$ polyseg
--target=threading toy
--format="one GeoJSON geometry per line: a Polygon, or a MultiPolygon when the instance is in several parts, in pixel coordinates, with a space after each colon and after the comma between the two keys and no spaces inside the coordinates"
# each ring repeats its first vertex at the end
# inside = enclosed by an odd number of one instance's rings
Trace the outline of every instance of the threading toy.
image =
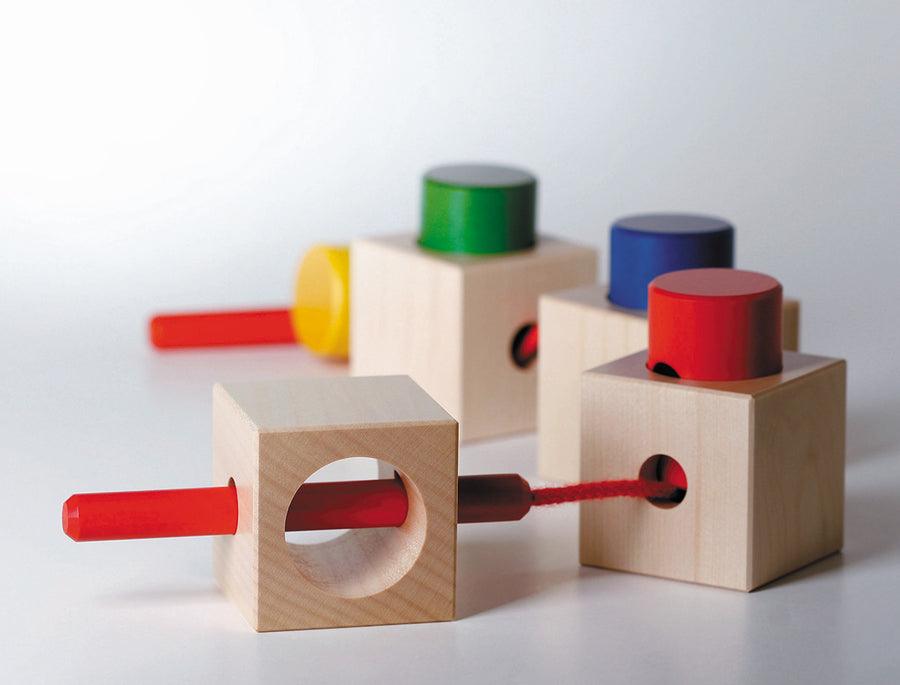
{"type": "MultiPolygon", "coordinates": [[[[72,496],[62,505],[63,531],[76,542],[90,541],[235,534],[238,523],[237,493],[234,486],[204,488],[108,493],[78,494],[72,496]]],[[[642,479],[611,481],[534,489],[518,474],[463,476],[459,478],[457,523],[513,521],[521,519],[532,507],[612,497],[636,497],[650,499],[676,499],[687,486],[678,484],[678,475],[674,470],[659,480],[642,479]]],[[[304,484],[294,497],[285,520],[285,531],[392,527],[403,525],[409,510],[406,490],[401,478],[304,484]]]]}
{"type": "Polygon", "coordinates": [[[582,375],[582,430],[580,472],[585,479],[601,479],[623,472],[653,473],[671,460],[680,464],[691,492],[681,503],[650,501],[655,507],[640,510],[620,500],[601,507],[585,502],[581,509],[581,560],[584,564],[749,591],[840,549],[842,542],[846,380],[846,363],[840,360],[782,350],[782,285],[767,274],[724,268],[673,271],[659,276],[649,284],[648,331],[649,348],[587,370],[582,375]]]}
{"type": "Polygon", "coordinates": [[[63,505],[63,530],[77,541],[205,535],[213,536],[213,564],[216,581],[256,630],[263,631],[450,620],[455,617],[457,523],[520,520],[532,507],[601,498],[643,498],[648,509],[660,500],[675,502],[684,498],[688,482],[677,467],[621,473],[632,480],[608,479],[604,482],[534,488],[516,474],[458,476],[458,423],[407,376],[319,378],[220,384],[213,389],[213,488],[73,495],[63,505]],[[359,456],[377,459],[394,477],[363,481],[317,482],[313,475],[332,463],[359,456]],[[291,530],[346,529],[338,538],[307,545],[285,536],[291,530]]]}

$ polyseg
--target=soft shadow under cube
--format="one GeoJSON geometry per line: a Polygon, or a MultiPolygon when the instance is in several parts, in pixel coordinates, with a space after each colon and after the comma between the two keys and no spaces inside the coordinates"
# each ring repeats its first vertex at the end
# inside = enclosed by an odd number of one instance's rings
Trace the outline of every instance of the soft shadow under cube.
{"type": "Polygon", "coordinates": [[[596,250],[549,237],[534,238],[534,179],[528,173],[497,167],[468,166],[439,168],[427,174],[422,234],[354,240],[351,249],[351,371],[355,375],[408,374],[460,421],[460,439],[469,440],[534,429],[536,418],[536,372],[534,366],[516,364],[514,350],[521,331],[537,322],[537,301],[541,293],[593,283],[596,278],[596,250]]]}
{"type": "MultiPolygon", "coordinates": [[[[648,336],[647,307],[647,287],[656,276],[676,270],[700,268],[731,267],[733,263],[734,228],[726,221],[702,215],[682,214],[649,214],[624,217],[614,222],[610,230],[610,286],[590,285],[541,295],[539,303],[540,361],[538,369],[538,472],[545,478],[573,482],[580,478],[580,381],[582,372],[646,348],[648,336]]],[[[797,351],[799,334],[799,301],[787,299],[783,302],[783,346],[785,350],[797,351]]]]}
{"type": "Polygon", "coordinates": [[[215,579],[256,630],[265,631],[451,620],[454,616],[455,590],[457,459],[457,422],[408,377],[334,378],[215,385],[214,393],[214,483],[221,486],[233,482],[238,492],[238,526],[235,536],[217,536],[214,545],[215,579]],[[352,530],[329,542],[310,545],[289,544],[285,538],[285,516],[298,489],[316,471],[331,462],[350,457],[370,457],[391,464],[405,483],[410,512],[400,527],[352,530]]]}
{"type": "Polygon", "coordinates": [[[670,458],[682,467],[687,485],[682,501],[653,504],[639,499],[583,503],[581,510],[581,560],[584,564],[748,591],[841,549],[843,537],[846,363],[840,360],[789,352],[782,354],[778,344],[780,287],[764,292],[739,292],[749,277],[754,288],[765,276],[728,270],[698,270],[667,275],[653,282],[665,285],[685,275],[701,273],[698,289],[677,288],[668,313],[659,306],[662,332],[655,336],[653,303],[650,312],[650,349],[584,372],[582,380],[582,477],[586,480],[653,476],[653,465],[670,458]],[[703,292],[709,275],[727,280],[719,292],[703,292]],[[723,306],[733,297],[734,306],[747,309],[734,317],[723,306]],[[697,325],[685,311],[699,310],[697,325]]]}

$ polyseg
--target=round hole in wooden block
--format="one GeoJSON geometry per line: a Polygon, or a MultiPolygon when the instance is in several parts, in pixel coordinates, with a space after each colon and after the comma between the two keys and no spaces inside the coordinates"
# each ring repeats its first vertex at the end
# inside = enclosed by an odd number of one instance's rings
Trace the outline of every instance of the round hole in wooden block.
{"type": "Polygon", "coordinates": [[[646,481],[667,483],[675,488],[674,492],[669,497],[648,497],[647,499],[650,503],[662,508],[671,508],[676,506],[684,500],[688,487],[686,475],[680,464],[670,456],[662,454],[656,454],[646,460],[641,467],[639,473],[639,478],[646,481]]]}
{"type": "Polygon", "coordinates": [[[510,354],[513,362],[519,369],[527,369],[533,364],[537,357],[538,348],[537,345],[537,326],[533,323],[528,323],[517,330],[510,344],[510,354]]]}
{"type": "Polygon", "coordinates": [[[680,378],[680,375],[676,372],[674,368],[667,364],[663,362],[659,362],[654,365],[652,370],[654,373],[670,377],[676,378],[680,378]]]}
{"type": "Polygon", "coordinates": [[[385,462],[370,458],[348,458],[333,462],[315,472],[306,482],[329,482],[347,480],[372,480],[394,470],[402,480],[408,501],[408,513],[402,525],[386,528],[285,532],[285,539],[289,553],[299,573],[310,583],[326,593],[339,597],[352,598],[371,596],[389,588],[405,576],[414,565],[420,554],[426,537],[427,520],[424,502],[418,488],[404,474],[385,462]]]}

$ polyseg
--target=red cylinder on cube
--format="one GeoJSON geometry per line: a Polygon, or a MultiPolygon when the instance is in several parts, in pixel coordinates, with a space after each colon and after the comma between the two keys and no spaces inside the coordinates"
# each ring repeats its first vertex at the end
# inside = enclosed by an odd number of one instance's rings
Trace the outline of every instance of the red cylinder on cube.
{"type": "Polygon", "coordinates": [[[731,269],[710,268],[672,272],[659,276],[650,283],[648,293],[648,313],[649,335],[648,368],[656,372],[685,379],[705,381],[731,381],[767,376],[780,372],[782,368],[782,287],[776,279],[760,273],[731,269]]]}

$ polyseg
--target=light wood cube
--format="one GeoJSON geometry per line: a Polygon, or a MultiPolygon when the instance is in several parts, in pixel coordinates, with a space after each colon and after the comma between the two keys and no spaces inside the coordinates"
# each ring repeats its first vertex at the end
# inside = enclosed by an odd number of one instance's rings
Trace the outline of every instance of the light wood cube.
{"type": "Polygon", "coordinates": [[[257,631],[264,631],[450,620],[454,617],[455,589],[457,458],[457,423],[407,376],[376,378],[330,378],[216,385],[213,393],[214,437],[214,483],[221,486],[233,482],[237,489],[239,515],[236,535],[214,538],[214,571],[218,583],[257,631]],[[312,545],[289,544],[285,538],[285,516],[297,490],[316,470],[339,459],[364,456],[390,463],[401,474],[409,500],[409,515],[400,527],[353,530],[330,542],[312,545]]]}
{"type": "Polygon", "coordinates": [[[581,560],[583,564],[748,591],[841,549],[843,533],[846,362],[786,351],[782,374],[742,381],[698,382],[660,376],[645,369],[646,351],[585,372],[583,380],[582,475],[587,481],[637,477],[646,459],[663,454],[677,461],[684,470],[688,486],[682,502],[667,509],[635,498],[581,504],[581,560]]]}
{"type": "MultiPolygon", "coordinates": [[[[580,479],[581,405],[581,372],[646,348],[648,343],[647,310],[634,310],[613,305],[607,298],[608,290],[606,286],[592,285],[542,295],[539,302],[540,360],[538,367],[538,473],[545,478],[574,483],[580,479]]],[[[790,351],[798,350],[800,301],[786,298],[783,302],[783,348],[790,351]]]]}
{"type": "Polygon", "coordinates": [[[537,298],[542,293],[595,282],[597,251],[548,237],[541,238],[534,249],[499,255],[483,256],[436,252],[419,247],[411,235],[356,240],[351,247],[351,372],[356,375],[408,374],[460,422],[460,439],[469,440],[535,429],[536,418],[536,365],[522,369],[512,361],[512,341],[521,327],[537,321],[537,298]]]}

